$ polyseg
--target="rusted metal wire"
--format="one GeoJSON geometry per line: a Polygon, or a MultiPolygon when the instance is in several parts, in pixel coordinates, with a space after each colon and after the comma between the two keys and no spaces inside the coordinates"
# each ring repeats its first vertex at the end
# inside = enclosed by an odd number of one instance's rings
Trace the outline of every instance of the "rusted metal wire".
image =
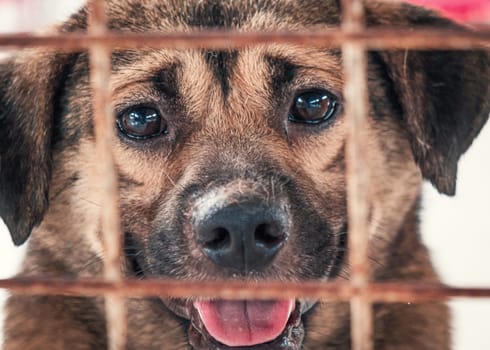
{"type": "MultiPolygon", "coordinates": [[[[358,290],[350,300],[351,315],[350,319],[352,350],[373,350],[373,313],[367,289],[370,278],[370,265],[368,257],[368,185],[369,173],[368,160],[364,150],[368,149],[365,131],[368,112],[367,77],[367,61],[365,47],[360,43],[346,41],[342,46],[342,53],[344,73],[344,91],[345,113],[348,124],[348,135],[346,149],[348,222],[349,231],[348,233],[349,261],[351,267],[350,280],[352,287],[358,290]]],[[[364,29],[364,9],[362,0],[342,0],[342,28],[348,33],[362,33],[364,29]]]]}
{"type": "MultiPolygon", "coordinates": [[[[112,148],[112,142],[114,138],[114,117],[110,106],[111,98],[111,93],[109,84],[111,68],[111,49],[98,42],[94,42],[89,46],[90,64],[90,77],[93,95],[94,125],[96,140],[96,147],[98,162],[97,186],[100,186],[100,202],[102,203],[100,213],[104,252],[104,278],[110,282],[118,282],[122,280],[121,267],[122,261],[122,238],[120,222],[118,180],[112,148]]],[[[108,292],[105,296],[105,304],[109,350],[123,350],[126,346],[126,321],[124,299],[121,295],[108,292]]],[[[89,33],[96,35],[104,35],[107,31],[106,26],[105,1],[101,0],[89,1],[90,14],[89,19],[89,33]]]]}
{"type": "MultiPolygon", "coordinates": [[[[122,296],[138,298],[157,296],[180,298],[189,297],[219,297],[229,299],[261,299],[296,298],[330,300],[348,301],[354,296],[359,294],[360,290],[347,281],[321,282],[317,281],[291,282],[287,283],[277,281],[257,282],[223,281],[195,281],[164,279],[152,279],[140,280],[128,279],[118,282],[112,282],[100,279],[23,278],[0,279],[0,288],[5,288],[16,294],[37,295],[97,296],[112,293],[122,296]]],[[[371,302],[402,303],[408,302],[415,303],[445,300],[451,298],[469,297],[474,298],[490,298],[490,288],[463,288],[423,282],[409,283],[392,282],[378,283],[373,282],[366,286],[365,294],[371,302]]]]}
{"type": "Polygon", "coordinates": [[[188,48],[205,47],[217,49],[230,49],[253,45],[266,44],[271,42],[298,45],[339,47],[347,41],[353,44],[361,44],[367,48],[374,49],[453,49],[488,48],[490,44],[490,26],[485,26],[476,31],[460,30],[447,30],[430,28],[404,29],[367,29],[362,32],[350,32],[340,29],[328,29],[311,32],[236,32],[208,31],[188,33],[148,33],[144,34],[132,33],[107,33],[102,35],[92,34],[74,33],[59,35],[42,35],[26,33],[20,34],[0,34],[0,47],[15,48],[32,47],[37,46],[66,52],[87,49],[94,44],[99,44],[109,47],[121,49],[126,48],[140,48],[144,47],[184,49],[188,48]]]}
{"type": "Polygon", "coordinates": [[[94,117],[102,198],[101,222],[104,235],[105,280],[22,278],[0,280],[0,288],[6,288],[15,293],[93,296],[105,294],[110,350],[124,350],[126,339],[126,320],[123,298],[155,296],[176,297],[220,297],[230,299],[253,299],[302,298],[329,300],[351,301],[353,350],[372,350],[372,302],[423,302],[458,297],[490,297],[490,288],[456,288],[437,284],[411,283],[370,283],[367,254],[367,166],[362,131],[367,110],[366,49],[453,49],[486,48],[490,47],[490,26],[480,27],[477,31],[428,29],[364,29],[362,25],[363,13],[361,0],[343,0],[344,18],[342,28],[300,33],[282,32],[262,32],[234,33],[217,31],[193,33],[170,33],[120,34],[107,32],[103,1],[90,1],[89,34],[78,33],[58,35],[9,34],[0,36],[0,47],[19,48],[36,46],[62,51],[89,50],[91,59],[91,78],[94,102],[94,117]],[[117,184],[117,177],[111,143],[113,136],[113,116],[110,107],[110,93],[108,84],[110,76],[110,49],[160,47],[180,49],[201,47],[230,49],[253,45],[267,44],[272,42],[299,45],[341,47],[344,59],[346,112],[350,125],[347,151],[349,222],[349,259],[351,266],[351,278],[349,282],[308,282],[294,283],[274,282],[252,283],[233,281],[200,282],[173,280],[124,280],[120,270],[122,256],[117,184]]]}

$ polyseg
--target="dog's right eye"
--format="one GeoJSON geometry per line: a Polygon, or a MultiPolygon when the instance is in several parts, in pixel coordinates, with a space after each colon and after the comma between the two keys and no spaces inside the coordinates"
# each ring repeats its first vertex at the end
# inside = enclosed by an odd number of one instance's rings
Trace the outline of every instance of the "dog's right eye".
{"type": "Polygon", "coordinates": [[[167,132],[167,125],[165,121],[157,110],[149,107],[140,106],[138,107],[134,107],[123,112],[117,117],[117,125],[120,131],[126,136],[133,139],[140,139],[138,140],[146,139],[158,136],[167,132]]]}

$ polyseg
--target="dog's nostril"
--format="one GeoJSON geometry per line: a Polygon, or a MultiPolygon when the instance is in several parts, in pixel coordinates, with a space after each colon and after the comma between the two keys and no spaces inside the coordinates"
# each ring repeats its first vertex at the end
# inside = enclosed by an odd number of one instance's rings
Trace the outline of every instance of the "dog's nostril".
{"type": "Polygon", "coordinates": [[[206,240],[202,242],[205,249],[214,250],[218,250],[223,249],[230,245],[231,241],[230,234],[227,229],[220,227],[210,231],[208,236],[206,240]]]}
{"type": "Polygon", "coordinates": [[[260,244],[269,249],[273,249],[281,244],[284,240],[284,234],[281,226],[275,223],[264,223],[258,225],[255,231],[255,240],[256,244],[260,244]]]}

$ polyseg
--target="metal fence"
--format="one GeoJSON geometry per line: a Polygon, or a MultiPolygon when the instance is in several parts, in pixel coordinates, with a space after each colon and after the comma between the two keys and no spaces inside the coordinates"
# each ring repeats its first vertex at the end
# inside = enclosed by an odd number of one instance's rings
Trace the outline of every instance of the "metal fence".
{"type": "Polygon", "coordinates": [[[483,26],[473,32],[417,29],[413,30],[365,29],[364,24],[364,8],[361,0],[342,0],[343,20],[340,28],[305,33],[261,32],[244,33],[214,32],[159,34],[121,34],[109,32],[106,26],[105,1],[90,1],[89,31],[85,34],[47,35],[12,34],[0,35],[0,47],[12,48],[39,47],[69,51],[87,49],[90,55],[90,76],[93,93],[94,121],[101,177],[99,181],[104,184],[104,202],[101,206],[102,229],[104,234],[104,279],[76,280],[37,278],[24,279],[18,278],[0,280],[0,288],[6,288],[14,293],[33,294],[56,294],[89,296],[104,295],[106,300],[107,325],[110,349],[124,349],[126,340],[124,298],[163,295],[171,297],[216,296],[231,299],[269,299],[291,297],[351,301],[351,317],[352,348],[356,350],[368,350],[373,348],[372,337],[373,331],[372,302],[416,302],[438,300],[454,297],[490,297],[490,288],[458,288],[437,284],[395,282],[391,283],[371,283],[367,249],[368,245],[367,222],[368,178],[365,170],[368,166],[363,149],[365,142],[362,135],[367,111],[366,49],[404,48],[441,49],[489,48],[490,42],[490,28],[483,26]],[[346,155],[347,162],[349,231],[348,240],[351,275],[349,281],[291,283],[265,282],[253,284],[237,281],[229,282],[224,286],[217,282],[186,282],[170,280],[126,280],[119,269],[123,256],[118,201],[118,182],[112,150],[113,126],[113,115],[109,108],[111,94],[108,86],[111,49],[142,47],[193,48],[205,46],[211,48],[235,48],[271,42],[340,47],[342,51],[345,79],[344,97],[349,127],[346,155]]]}

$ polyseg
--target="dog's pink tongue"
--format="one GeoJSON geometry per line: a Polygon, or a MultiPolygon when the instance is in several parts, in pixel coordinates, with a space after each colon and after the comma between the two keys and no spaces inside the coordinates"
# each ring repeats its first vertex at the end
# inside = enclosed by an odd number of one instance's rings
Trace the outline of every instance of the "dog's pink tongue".
{"type": "Polygon", "coordinates": [[[216,301],[205,301],[195,302],[194,306],[198,311],[202,321],[206,329],[211,336],[218,341],[228,346],[252,346],[270,341],[278,337],[283,331],[294,307],[294,300],[276,301],[235,301],[220,300],[216,301]]]}

